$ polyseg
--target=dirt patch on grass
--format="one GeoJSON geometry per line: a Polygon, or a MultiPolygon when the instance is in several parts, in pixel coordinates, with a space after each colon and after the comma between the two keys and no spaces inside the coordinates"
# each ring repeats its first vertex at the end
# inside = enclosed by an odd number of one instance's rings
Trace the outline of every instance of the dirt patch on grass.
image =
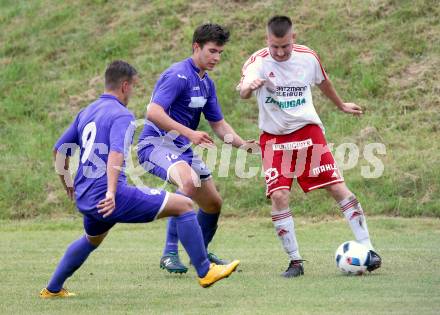
{"type": "Polygon", "coordinates": [[[404,88],[412,86],[416,83],[420,83],[427,80],[432,82],[433,86],[440,90],[440,76],[438,70],[440,67],[440,57],[435,57],[431,56],[423,59],[417,62],[410,63],[404,70],[395,76],[390,78],[390,83],[395,86],[402,88],[404,88]]]}

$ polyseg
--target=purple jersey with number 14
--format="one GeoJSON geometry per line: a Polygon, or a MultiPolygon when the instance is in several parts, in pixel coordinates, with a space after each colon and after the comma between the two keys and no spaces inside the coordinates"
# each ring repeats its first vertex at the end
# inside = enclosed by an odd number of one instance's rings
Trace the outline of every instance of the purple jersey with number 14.
{"type": "MultiPolygon", "coordinates": [[[[129,148],[133,138],[133,128],[130,122],[134,121],[134,115],[114,96],[107,94],[102,94],[99,99],[78,113],[74,121],[55,144],[55,149],[64,154],[71,156],[76,148],[80,146],[80,156],[79,167],[74,181],[76,203],[79,210],[83,212],[96,210],[96,206],[100,200],[104,198],[107,188],[106,166],[109,152],[112,151],[123,153],[129,148]]],[[[126,184],[126,176],[122,170],[118,180],[118,184],[126,184]]]]}

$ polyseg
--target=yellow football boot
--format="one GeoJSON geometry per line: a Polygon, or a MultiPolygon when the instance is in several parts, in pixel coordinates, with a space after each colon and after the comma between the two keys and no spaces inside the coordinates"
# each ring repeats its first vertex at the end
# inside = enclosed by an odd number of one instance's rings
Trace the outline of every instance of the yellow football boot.
{"type": "Polygon", "coordinates": [[[234,260],[234,261],[226,265],[217,265],[213,263],[211,263],[210,268],[207,274],[203,278],[199,278],[199,283],[202,287],[206,288],[212,285],[216,282],[224,278],[228,278],[230,274],[235,271],[240,262],[239,260],[234,260]]]}
{"type": "Polygon", "coordinates": [[[47,288],[45,288],[41,290],[40,295],[41,298],[64,298],[76,296],[76,294],[68,291],[66,289],[62,288],[59,292],[55,293],[50,292],[47,288]]]}

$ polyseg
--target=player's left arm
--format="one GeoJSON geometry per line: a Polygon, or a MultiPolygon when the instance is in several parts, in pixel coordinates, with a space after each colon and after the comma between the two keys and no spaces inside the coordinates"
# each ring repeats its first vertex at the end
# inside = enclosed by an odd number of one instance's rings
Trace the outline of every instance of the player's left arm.
{"type": "Polygon", "coordinates": [[[247,150],[251,152],[256,151],[251,148],[256,144],[254,140],[248,140],[246,141],[241,138],[230,125],[226,122],[222,113],[220,105],[217,98],[215,86],[213,82],[211,82],[211,88],[213,92],[208,99],[203,111],[205,118],[206,118],[215,134],[224,142],[231,143],[234,147],[243,149],[247,150]]]}
{"type": "Polygon", "coordinates": [[[331,100],[341,111],[355,115],[359,115],[363,114],[362,108],[356,104],[354,103],[346,103],[342,101],[342,100],[337,93],[330,79],[326,79],[321,82],[321,83],[317,85],[325,96],[331,100]]]}
{"type": "Polygon", "coordinates": [[[223,119],[215,122],[209,121],[209,123],[212,129],[219,139],[220,138],[223,142],[231,143],[233,147],[240,148],[252,152],[258,151],[259,147],[258,143],[254,140],[243,140],[227,122],[223,119]]]}
{"type": "Polygon", "coordinates": [[[234,147],[238,148],[246,143],[235,131],[224,119],[215,122],[209,121],[209,123],[212,129],[219,139],[220,139],[225,142],[231,143],[234,147]]]}

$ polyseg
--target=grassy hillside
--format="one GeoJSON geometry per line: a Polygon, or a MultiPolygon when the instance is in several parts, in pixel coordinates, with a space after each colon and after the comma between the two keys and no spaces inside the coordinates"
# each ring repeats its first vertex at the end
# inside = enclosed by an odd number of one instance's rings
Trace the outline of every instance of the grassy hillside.
{"type": "MultiPolygon", "coordinates": [[[[315,91],[315,105],[326,127],[328,140],[338,146],[342,143],[356,143],[362,152],[357,166],[343,173],[350,187],[358,195],[368,213],[410,216],[419,215],[440,216],[440,135],[438,125],[440,121],[440,11],[437,1],[408,0],[344,1],[340,0],[318,1],[235,1],[194,3],[189,1],[132,1],[123,4],[109,1],[16,1],[0,0],[0,218],[25,218],[40,215],[56,216],[74,212],[74,206],[67,202],[51,163],[51,147],[78,110],[96,98],[103,90],[102,75],[106,65],[113,59],[125,59],[137,67],[141,74],[143,83],[130,105],[138,118],[142,117],[154,83],[160,73],[172,63],[189,56],[193,28],[203,22],[210,21],[225,24],[231,28],[232,40],[226,49],[221,63],[211,75],[216,80],[218,92],[226,119],[246,138],[256,138],[258,134],[256,100],[241,101],[234,89],[239,79],[242,64],[252,52],[264,46],[264,25],[270,15],[287,12],[294,20],[299,42],[316,50],[341,96],[366,108],[366,115],[360,119],[344,115],[315,91]],[[360,167],[369,165],[362,154],[365,145],[373,142],[385,143],[386,155],[378,155],[384,165],[383,176],[373,179],[364,179],[360,167]]],[[[266,214],[269,206],[265,198],[262,177],[240,179],[234,176],[235,163],[231,163],[230,177],[216,179],[225,201],[225,212],[229,214],[249,213],[266,214]]],[[[296,214],[319,215],[337,212],[335,204],[321,191],[305,195],[295,187],[291,204],[296,214]]],[[[142,176],[147,185],[161,185],[151,176],[142,176]]],[[[248,158],[248,166],[259,166],[259,160],[256,156],[248,158]]],[[[202,128],[209,129],[204,122],[202,128]]]]}

